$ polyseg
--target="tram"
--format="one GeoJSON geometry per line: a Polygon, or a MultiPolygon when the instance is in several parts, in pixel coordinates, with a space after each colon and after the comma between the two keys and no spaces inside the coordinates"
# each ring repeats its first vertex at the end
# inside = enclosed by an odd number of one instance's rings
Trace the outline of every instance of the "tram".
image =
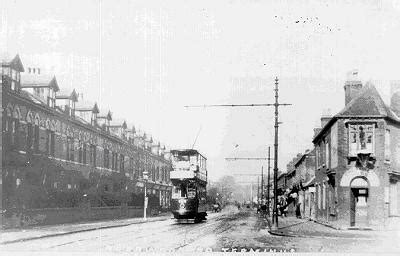
{"type": "Polygon", "coordinates": [[[206,219],[207,214],[206,212],[207,208],[206,199],[207,174],[206,161],[207,159],[196,150],[192,149],[184,149],[180,150],[171,150],[173,170],[170,173],[170,179],[173,185],[173,188],[171,202],[171,209],[174,216],[178,223],[196,223],[206,219]]]}

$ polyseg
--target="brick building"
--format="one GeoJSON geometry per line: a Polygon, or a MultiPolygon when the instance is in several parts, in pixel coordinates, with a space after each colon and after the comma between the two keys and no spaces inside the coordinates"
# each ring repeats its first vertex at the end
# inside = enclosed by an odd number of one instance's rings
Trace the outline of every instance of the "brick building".
{"type": "Polygon", "coordinates": [[[171,185],[169,178],[169,173],[172,167],[169,157],[165,152],[165,148],[144,133],[136,132],[134,125],[128,125],[126,121],[114,119],[110,111],[101,111],[96,103],[84,102],[74,90],[70,91],[60,89],[56,77],[47,77],[36,68],[28,68],[26,74],[20,74],[25,71],[18,55],[13,58],[1,58],[2,74],[1,86],[2,106],[2,141],[1,198],[2,222],[4,226],[17,225],[16,220],[23,224],[47,224],[97,218],[129,217],[139,214],[143,204],[144,170],[149,172],[148,188],[150,208],[167,208],[169,204],[171,185]]]}
{"type": "Polygon", "coordinates": [[[316,198],[315,206],[317,219],[333,223],[340,226],[368,226],[383,227],[389,225],[392,221],[400,216],[399,200],[400,196],[400,129],[400,90],[393,90],[390,107],[385,104],[374,86],[370,84],[363,85],[354,75],[345,84],[345,108],[333,117],[323,117],[321,129],[317,129],[313,141],[316,152],[316,167],[315,176],[316,198]]]}
{"type": "Polygon", "coordinates": [[[314,199],[314,183],[315,177],[314,173],[315,167],[315,149],[311,150],[307,150],[303,153],[297,154],[287,165],[286,179],[285,190],[287,198],[288,208],[287,210],[289,215],[295,215],[296,204],[300,203],[300,211],[302,216],[311,217],[314,211],[313,203],[314,199]]]}

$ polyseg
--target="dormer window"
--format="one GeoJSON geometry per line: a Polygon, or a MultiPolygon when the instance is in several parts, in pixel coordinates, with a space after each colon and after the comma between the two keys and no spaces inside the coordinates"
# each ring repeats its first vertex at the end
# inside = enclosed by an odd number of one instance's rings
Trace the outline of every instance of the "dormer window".
{"type": "Polygon", "coordinates": [[[98,113],[92,112],[91,123],[93,126],[97,125],[97,117],[98,113]]]}
{"type": "Polygon", "coordinates": [[[73,116],[75,112],[74,113],[75,107],[75,102],[73,100],[69,100],[69,107],[68,105],[69,109],[69,115],[72,116],[73,116]]]}
{"type": "Polygon", "coordinates": [[[55,92],[53,88],[49,87],[48,90],[47,105],[53,108],[54,106],[55,108],[55,92]]]}
{"type": "Polygon", "coordinates": [[[19,91],[20,89],[20,72],[24,72],[24,70],[23,66],[19,57],[19,55],[16,55],[13,59],[8,61],[6,60],[1,62],[1,68],[2,66],[1,72],[2,86],[3,86],[14,91],[19,91]]]}

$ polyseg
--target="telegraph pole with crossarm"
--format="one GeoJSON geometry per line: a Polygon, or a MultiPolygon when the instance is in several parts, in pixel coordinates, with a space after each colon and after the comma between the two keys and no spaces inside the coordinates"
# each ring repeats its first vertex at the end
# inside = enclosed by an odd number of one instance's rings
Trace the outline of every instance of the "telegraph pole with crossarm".
{"type": "Polygon", "coordinates": [[[278,226],[277,203],[277,187],[278,165],[278,141],[279,115],[279,111],[278,113],[279,106],[288,106],[293,104],[283,103],[279,103],[278,98],[278,79],[276,76],[275,81],[275,103],[257,104],[224,104],[204,105],[200,105],[184,106],[185,108],[200,107],[206,108],[207,107],[253,107],[270,106],[274,106],[275,110],[275,122],[274,129],[275,127],[275,132],[274,141],[275,139],[274,148],[274,203],[273,216],[274,228],[278,230],[278,226]]]}

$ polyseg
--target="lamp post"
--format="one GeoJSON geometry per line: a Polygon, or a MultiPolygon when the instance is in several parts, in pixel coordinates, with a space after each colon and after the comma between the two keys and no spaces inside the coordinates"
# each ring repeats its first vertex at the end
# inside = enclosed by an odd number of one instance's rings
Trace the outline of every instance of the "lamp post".
{"type": "Polygon", "coordinates": [[[147,219],[147,207],[148,201],[147,192],[147,188],[148,172],[146,171],[143,172],[144,188],[144,216],[143,218],[145,222],[147,219]]]}

